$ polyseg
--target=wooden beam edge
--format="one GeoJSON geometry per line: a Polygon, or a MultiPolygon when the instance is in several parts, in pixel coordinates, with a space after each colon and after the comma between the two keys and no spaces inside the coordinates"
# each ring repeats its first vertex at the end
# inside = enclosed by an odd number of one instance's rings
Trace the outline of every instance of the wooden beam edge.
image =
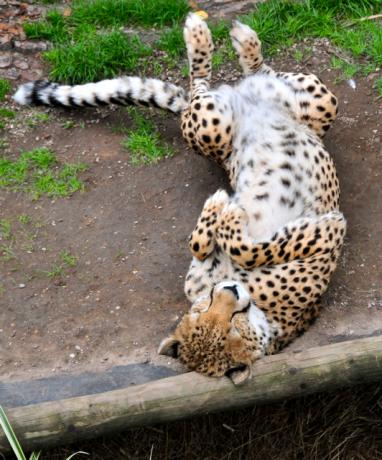
{"type": "MultiPolygon", "coordinates": [[[[207,378],[195,373],[188,373],[118,390],[32,405],[13,408],[6,410],[11,423],[24,449],[29,450],[91,438],[131,427],[175,420],[221,410],[235,409],[258,403],[265,403],[361,383],[382,380],[382,336],[376,336],[317,347],[297,352],[287,352],[263,358],[255,365],[252,379],[243,386],[235,387],[228,378],[219,379],[207,378]]],[[[3,433],[0,433],[0,452],[9,451],[9,445],[3,433]]]]}

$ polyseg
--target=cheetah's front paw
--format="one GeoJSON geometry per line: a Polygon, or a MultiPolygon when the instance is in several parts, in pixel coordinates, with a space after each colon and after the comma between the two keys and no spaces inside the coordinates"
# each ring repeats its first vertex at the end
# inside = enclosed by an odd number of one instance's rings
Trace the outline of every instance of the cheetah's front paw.
{"type": "Polygon", "coordinates": [[[221,213],[216,232],[216,240],[218,245],[232,257],[241,256],[242,251],[246,251],[249,249],[244,244],[247,239],[246,229],[248,221],[248,216],[246,211],[238,205],[234,203],[231,203],[223,209],[221,213]]]}
{"type": "Polygon", "coordinates": [[[220,213],[229,201],[229,195],[223,190],[219,190],[207,200],[204,206],[196,226],[189,239],[189,246],[193,255],[200,260],[206,259],[213,251],[215,247],[215,233],[220,213]]]}

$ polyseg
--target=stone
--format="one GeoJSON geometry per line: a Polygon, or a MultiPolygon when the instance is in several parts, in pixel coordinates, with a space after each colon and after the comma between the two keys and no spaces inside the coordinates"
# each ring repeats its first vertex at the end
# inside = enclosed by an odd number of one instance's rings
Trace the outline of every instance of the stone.
{"type": "Polygon", "coordinates": [[[0,57],[0,68],[2,69],[7,68],[11,65],[12,61],[12,57],[10,53],[3,53],[0,57]]]}
{"type": "Polygon", "coordinates": [[[0,36],[0,50],[8,50],[12,48],[13,44],[12,39],[10,35],[6,34],[7,35],[0,36]]]}
{"type": "Polygon", "coordinates": [[[15,59],[13,65],[19,69],[23,70],[27,70],[29,67],[28,63],[24,60],[15,59]]]}
{"type": "Polygon", "coordinates": [[[5,78],[11,80],[17,80],[20,76],[20,72],[16,70],[18,69],[12,68],[7,69],[1,70],[0,74],[0,78],[5,78]]]}
{"type": "Polygon", "coordinates": [[[37,70],[29,71],[22,71],[21,74],[23,80],[32,81],[41,79],[43,76],[44,72],[41,70],[35,69],[37,70]]]}
{"type": "Polygon", "coordinates": [[[48,43],[41,41],[22,41],[24,42],[19,41],[15,41],[14,45],[17,50],[21,52],[28,53],[34,53],[42,51],[45,51],[49,49],[48,43]]]}

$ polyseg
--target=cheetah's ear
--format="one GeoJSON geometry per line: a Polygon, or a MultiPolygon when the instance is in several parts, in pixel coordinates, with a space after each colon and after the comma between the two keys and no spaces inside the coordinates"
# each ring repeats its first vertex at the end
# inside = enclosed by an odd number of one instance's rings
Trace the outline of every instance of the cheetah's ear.
{"type": "Polygon", "coordinates": [[[161,343],[158,349],[158,354],[165,355],[175,358],[179,357],[178,356],[178,350],[179,340],[176,339],[172,336],[169,337],[164,339],[161,343]]]}
{"type": "Polygon", "coordinates": [[[251,366],[247,364],[242,364],[238,366],[233,368],[226,372],[226,376],[230,378],[234,384],[235,385],[241,385],[245,383],[252,375],[252,373],[251,366]]]}

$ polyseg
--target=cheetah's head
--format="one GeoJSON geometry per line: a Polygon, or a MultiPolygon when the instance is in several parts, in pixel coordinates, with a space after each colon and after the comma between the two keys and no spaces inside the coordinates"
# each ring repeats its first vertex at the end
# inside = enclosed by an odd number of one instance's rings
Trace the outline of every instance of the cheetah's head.
{"type": "Polygon", "coordinates": [[[263,354],[263,349],[255,329],[251,328],[248,319],[248,310],[253,307],[257,309],[252,303],[249,295],[240,283],[225,281],[216,285],[212,291],[209,298],[200,299],[193,304],[190,312],[184,316],[173,334],[162,341],[158,353],[178,358],[191,370],[210,376],[217,377],[228,375],[236,385],[242,383],[250,377],[253,362],[263,354]]]}

